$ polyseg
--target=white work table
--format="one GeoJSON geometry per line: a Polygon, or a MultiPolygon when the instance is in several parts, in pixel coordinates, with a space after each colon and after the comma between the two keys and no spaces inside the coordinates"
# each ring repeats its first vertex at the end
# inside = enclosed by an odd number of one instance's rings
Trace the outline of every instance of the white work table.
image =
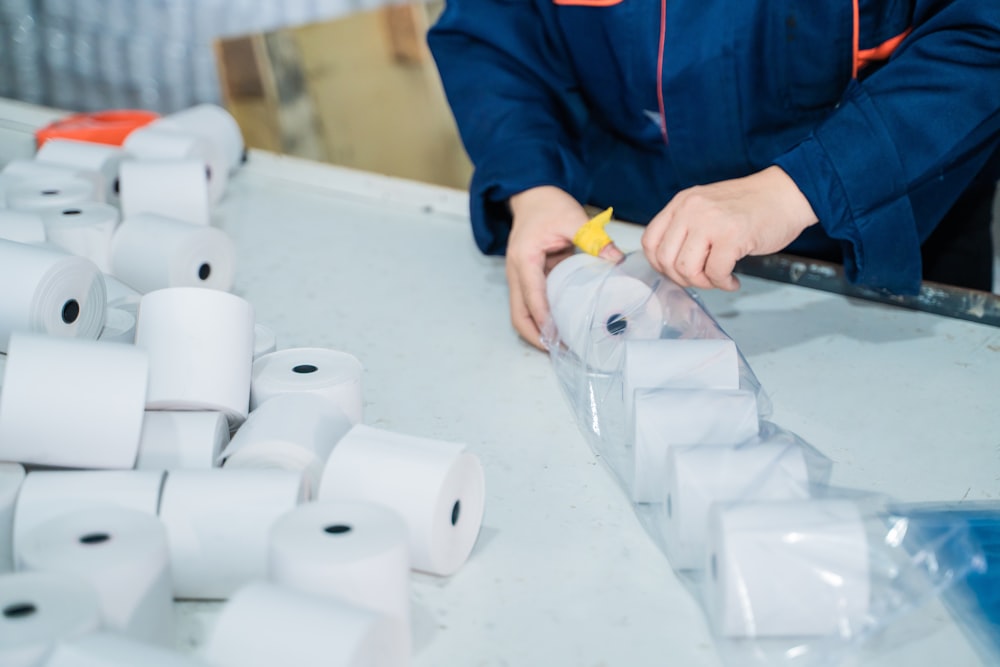
{"type": "MultiPolygon", "coordinates": [[[[413,575],[415,665],[419,667],[595,667],[714,666],[720,663],[700,609],[635,519],[631,504],[586,444],[546,356],[519,340],[510,325],[502,258],[481,256],[473,244],[462,193],[256,152],[231,183],[215,220],[236,241],[238,262],[235,292],[255,305],[258,321],[275,329],[280,347],[321,346],[347,351],[362,360],[365,423],[405,433],[465,443],[483,460],[487,484],[486,511],[479,542],[466,565],[451,578],[413,575]]],[[[1000,487],[1000,329],[747,277],[737,293],[703,292],[703,301],[741,348],[774,404],[773,421],[799,434],[834,461],[834,484],[885,493],[904,501],[995,499],[1000,487]]],[[[967,640],[936,605],[921,616],[923,626],[904,647],[865,654],[861,665],[958,666],[979,664],[967,640]]],[[[31,156],[25,133],[53,116],[9,102],[0,110],[0,159],[31,156]]],[[[182,603],[178,642],[184,649],[195,649],[209,631],[219,604],[182,603]]],[[[638,249],[639,228],[614,223],[609,231],[626,250],[638,249]]]]}

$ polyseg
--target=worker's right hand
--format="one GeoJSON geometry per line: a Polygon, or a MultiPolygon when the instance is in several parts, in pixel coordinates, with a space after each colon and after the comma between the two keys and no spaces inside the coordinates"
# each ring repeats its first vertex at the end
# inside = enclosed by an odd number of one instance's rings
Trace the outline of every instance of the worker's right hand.
{"type": "MultiPolygon", "coordinates": [[[[553,186],[540,186],[522,192],[510,198],[510,204],[513,220],[506,253],[506,274],[509,286],[511,320],[514,327],[524,339],[539,349],[544,349],[541,339],[540,328],[550,316],[546,293],[546,274],[560,261],[573,254],[574,248],[572,239],[579,228],[589,220],[583,207],[568,193],[553,186]]],[[[610,244],[601,251],[601,257],[615,261],[623,256],[614,244],[610,244]]]]}

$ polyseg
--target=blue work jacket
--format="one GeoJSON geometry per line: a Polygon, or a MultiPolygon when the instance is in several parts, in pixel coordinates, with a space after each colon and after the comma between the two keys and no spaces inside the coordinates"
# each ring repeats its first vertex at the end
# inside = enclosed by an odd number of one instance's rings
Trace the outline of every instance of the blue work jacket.
{"type": "Polygon", "coordinates": [[[750,174],[774,164],[787,171],[811,204],[821,223],[808,228],[787,250],[817,256],[839,256],[851,281],[902,293],[914,293],[921,278],[920,246],[963,191],[998,162],[1000,137],[1000,0],[450,0],[428,38],[465,147],[476,167],[470,187],[470,211],[475,239],[485,254],[504,253],[510,228],[509,196],[538,185],[555,185],[584,203],[614,207],[620,218],[646,224],[680,189],[750,174]]]}

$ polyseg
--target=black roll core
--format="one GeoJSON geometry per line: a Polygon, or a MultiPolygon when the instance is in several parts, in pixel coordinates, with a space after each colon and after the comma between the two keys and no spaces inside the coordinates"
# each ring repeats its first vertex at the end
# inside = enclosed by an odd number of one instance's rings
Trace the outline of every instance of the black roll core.
{"type": "Polygon", "coordinates": [[[292,368],[292,372],[299,374],[309,374],[318,371],[318,367],[314,365],[310,364],[301,364],[292,368]]]}
{"type": "Polygon", "coordinates": [[[628,326],[628,322],[625,316],[619,313],[616,313],[607,318],[606,325],[607,331],[612,335],[620,335],[624,333],[628,326]]]}
{"type": "Polygon", "coordinates": [[[346,534],[352,530],[351,526],[343,524],[335,524],[324,527],[324,530],[327,534],[336,535],[346,534]]]}
{"type": "Polygon", "coordinates": [[[12,603],[5,607],[2,612],[4,617],[13,619],[18,618],[22,618],[33,615],[38,611],[35,605],[29,602],[12,603]]]}
{"type": "Polygon", "coordinates": [[[90,545],[101,544],[110,540],[111,536],[106,533],[90,533],[80,537],[79,542],[83,544],[90,545]]]}
{"type": "Polygon", "coordinates": [[[63,216],[64,215],[78,215],[83,214],[81,210],[77,208],[73,208],[75,209],[66,209],[62,211],[63,216]]]}
{"type": "Polygon", "coordinates": [[[75,299],[71,299],[64,303],[61,313],[61,317],[64,323],[71,324],[76,321],[80,314],[80,305],[75,299]]]}
{"type": "Polygon", "coordinates": [[[198,277],[203,281],[208,279],[211,273],[211,267],[209,263],[204,263],[199,266],[198,272],[198,277]]]}
{"type": "Polygon", "coordinates": [[[459,519],[460,513],[460,500],[456,500],[452,508],[451,515],[451,525],[456,526],[459,519]]]}

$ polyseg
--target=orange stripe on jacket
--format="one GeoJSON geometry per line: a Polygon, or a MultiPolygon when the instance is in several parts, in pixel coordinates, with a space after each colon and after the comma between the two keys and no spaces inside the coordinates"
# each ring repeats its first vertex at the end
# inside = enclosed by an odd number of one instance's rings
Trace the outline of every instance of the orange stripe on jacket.
{"type": "Polygon", "coordinates": [[[900,34],[887,40],[881,44],[873,48],[861,50],[859,46],[860,34],[860,19],[859,0],[853,0],[853,57],[852,78],[857,78],[859,70],[874,62],[888,59],[898,46],[911,32],[913,28],[908,28],[900,34]]]}
{"type": "Polygon", "coordinates": [[[620,4],[624,0],[553,0],[554,4],[568,6],[578,6],[605,7],[620,4]]]}

